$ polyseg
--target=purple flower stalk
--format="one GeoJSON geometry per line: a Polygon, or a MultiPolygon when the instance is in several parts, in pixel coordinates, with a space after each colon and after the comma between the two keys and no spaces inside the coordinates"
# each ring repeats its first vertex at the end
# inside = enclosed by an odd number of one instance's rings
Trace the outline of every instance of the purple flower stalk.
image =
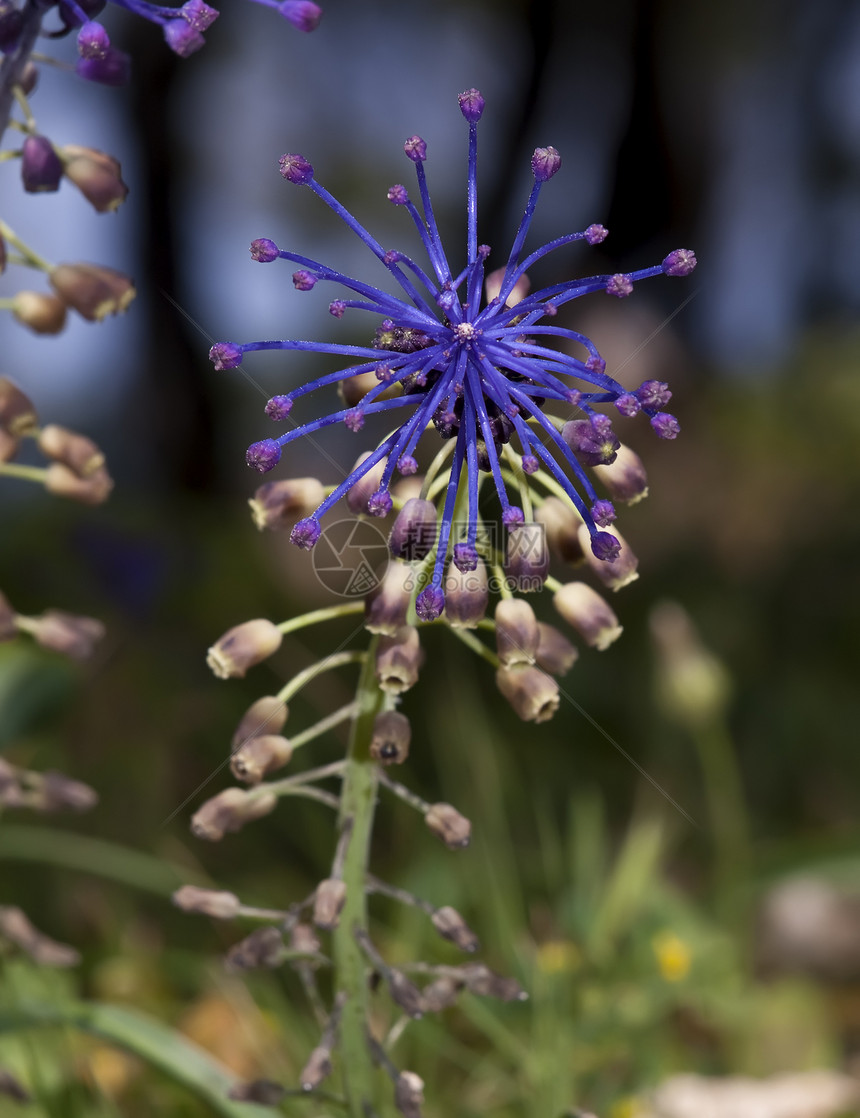
{"type": "Polygon", "coordinates": [[[568,496],[590,532],[593,553],[604,561],[616,558],[621,547],[615,536],[603,530],[615,517],[610,501],[599,499],[583,466],[612,463],[619,446],[610,418],[595,408],[614,404],[623,417],[644,413],[658,437],[672,439],[680,432],[676,419],[663,410],[671,395],[665,383],[649,380],[632,394],[605,372],[605,363],[590,338],[552,323],[560,305],[587,293],[601,291],[620,298],[630,294],[636,281],[661,274],[685,277],[696,267],[695,255],[683,248],[669,254],[661,265],[625,274],[601,275],[553,284],[520,297],[526,270],[554,250],[580,240],[596,245],[608,234],[601,224],[562,236],[524,256],[524,247],[540,192],[562,165],[554,147],[537,148],[532,159],[534,183],[506,265],[496,273],[489,303],[481,304],[489,248],[477,240],[477,127],[485,101],[476,89],[460,94],[460,109],[469,127],[467,193],[466,265],[457,272],[452,268],[437,230],[425,174],[427,145],[418,135],[408,138],[403,148],[417,175],[417,205],[402,184],[389,188],[388,201],[404,208],[416,228],[430,263],[428,270],[401,252],[388,251],[317,181],[311,164],[299,153],[280,158],[281,175],[292,184],[308,186],[359,237],[401,287],[398,297],[260,238],[251,245],[252,258],[262,263],[280,258],[300,266],[292,281],[302,292],[326,281],[342,289],[329,308],[338,319],[350,308],[381,317],[371,346],[292,340],[215,344],[209,354],[217,369],[237,368],[246,353],[261,350],[309,351],[349,358],[352,363],[276,398],[266,410],[273,417],[286,415],[296,401],[319,388],[374,370],[379,381],[356,405],[312,420],[251,447],[247,463],[262,472],[274,468],[284,445],[337,423],[358,432],[367,416],[389,413],[396,426],[307,519],[298,523],[291,538],[299,547],[311,548],[319,537],[321,518],[369,471],[382,466],[381,484],[368,501],[367,512],[381,517],[392,507],[389,491],[395,472],[415,473],[415,447],[430,425],[442,439],[455,439],[430,583],[415,602],[419,617],[430,621],[444,611],[442,584],[456,501],[462,483],[468,506],[468,536],[453,547],[454,564],[466,571],[475,565],[480,470],[491,474],[501,507],[503,524],[512,529],[523,521],[522,511],[510,503],[501,466],[504,445],[515,439],[526,476],[543,467],[568,496]],[[547,399],[575,408],[576,416],[563,426],[541,409],[547,399]],[[578,347],[581,355],[571,356],[546,344],[553,338],[578,347]]]}

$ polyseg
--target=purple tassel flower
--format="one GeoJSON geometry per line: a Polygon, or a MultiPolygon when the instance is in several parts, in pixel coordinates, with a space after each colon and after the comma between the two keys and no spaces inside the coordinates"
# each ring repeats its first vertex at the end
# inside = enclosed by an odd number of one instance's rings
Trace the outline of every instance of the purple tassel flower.
{"type": "Polygon", "coordinates": [[[315,390],[373,371],[379,381],[356,405],[309,421],[252,447],[247,460],[257,471],[273,468],[284,445],[338,423],[358,432],[367,417],[382,413],[393,429],[293,532],[293,543],[311,548],[320,535],[320,519],[370,471],[381,468],[381,482],[365,511],[382,516],[392,507],[389,491],[395,472],[414,473],[415,448],[429,426],[454,443],[430,582],[415,603],[419,617],[430,621],[444,611],[443,581],[446,559],[453,546],[455,566],[476,555],[480,470],[491,475],[501,508],[502,523],[512,530],[523,521],[522,511],[510,502],[501,463],[506,443],[515,443],[526,476],[542,467],[565,492],[589,531],[594,556],[609,561],[619,554],[617,538],[603,529],[615,516],[610,502],[599,499],[584,466],[613,462],[619,445],[608,416],[596,408],[614,404],[624,417],[644,413],[658,437],[672,440],[680,431],[676,420],[663,410],[671,394],[663,382],[649,381],[631,393],[605,372],[605,363],[590,338],[553,323],[559,306],[591,291],[626,297],[638,280],[658,275],[687,276],[697,263],[691,250],[676,249],[660,265],[628,273],[567,280],[528,293],[524,273],[550,252],[575,242],[600,243],[608,232],[599,224],[560,237],[526,254],[524,247],[541,189],[560,169],[562,159],[554,147],[537,148],[531,162],[534,182],[506,264],[490,279],[490,301],[482,305],[488,247],[477,242],[477,127],[485,106],[478,90],[467,90],[458,100],[468,127],[466,266],[455,272],[439,237],[425,174],[427,144],[415,135],[403,145],[417,177],[416,201],[401,183],[388,189],[389,202],[403,208],[415,226],[430,264],[426,268],[401,252],[388,251],[316,180],[313,167],[301,154],[289,153],[280,159],[280,172],[289,183],[309,187],[360,239],[401,288],[399,297],[263,239],[252,244],[252,258],[265,263],[279,258],[299,267],[292,280],[299,291],[330,282],[339,290],[329,309],[338,319],[351,309],[368,312],[382,319],[369,346],[290,340],[216,344],[209,353],[216,369],[236,368],[246,353],[262,350],[311,351],[350,359],[348,365],[277,397],[268,414],[285,416],[294,403],[315,390]],[[467,539],[451,540],[455,504],[460,491],[468,507],[467,539]],[[549,399],[575,410],[566,425],[541,409],[549,399]],[[580,354],[575,357],[548,344],[553,338],[580,354]]]}

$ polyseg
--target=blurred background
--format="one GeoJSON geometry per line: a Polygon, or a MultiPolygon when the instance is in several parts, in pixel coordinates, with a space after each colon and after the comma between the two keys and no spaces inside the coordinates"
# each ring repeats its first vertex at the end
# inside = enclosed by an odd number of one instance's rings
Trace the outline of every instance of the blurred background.
{"type": "MultiPolygon", "coordinates": [[[[391,183],[411,181],[401,142],[416,131],[428,142],[427,173],[443,237],[455,262],[464,236],[466,132],[455,94],[476,85],[488,100],[479,132],[479,236],[503,263],[529,189],[532,148],[552,143],[563,168],[542,193],[532,244],[601,221],[611,233],[600,247],[570,247],[546,262],[545,279],[650,266],[678,246],[695,248],[700,266],[688,281],[651,280],[623,303],[593,295],[566,308],[568,324],[592,337],[623,383],[668,379],[683,436],[667,445],[633,422],[629,441],[648,464],[651,496],[621,518],[642,577],[612,600],[626,633],[608,652],[585,652],[564,685],[570,697],[550,724],[525,727],[500,705],[490,670],[436,630],[426,635],[427,665],[403,705],[416,730],[405,780],[428,800],[449,800],[474,820],[476,840],[465,854],[446,853],[399,804],[379,812],[374,865],[379,876],[461,910],[481,937],[487,964],[522,981],[532,1000],[503,1008],[477,1001],[409,1027],[396,1056],[428,1082],[427,1114],[562,1115],[578,1107],[619,1118],[648,1113],[648,1091],[676,1071],[760,1075],[819,1066],[855,1069],[860,1039],[860,881],[856,672],[860,471],[860,7],[845,0],[703,4],[659,0],[578,3],[501,0],[327,0],[319,31],[304,37],[260,5],[226,0],[203,52],[184,62],[167,52],[157,29],[111,10],[111,39],[134,56],[135,80],[126,92],[86,85],[45,67],[33,105],[41,130],[56,143],[85,143],[117,155],[132,193],[118,215],[95,216],[67,183],[58,195],[22,196],[6,169],[3,213],[24,239],[53,260],[95,259],[133,274],[140,295],[125,316],[95,327],[76,319],[59,338],[37,338],[2,316],[2,372],[21,383],[45,419],[88,432],[105,451],[117,486],[107,506],[82,509],[0,478],[0,587],[23,613],[54,606],[104,619],[109,633],[94,662],[76,667],[23,641],[0,646],[0,750],[20,766],[60,769],[98,789],[100,806],[77,819],[4,815],[0,835],[4,903],[22,904],[39,927],[83,951],[83,967],[60,978],[7,962],[9,982],[136,1005],[183,1029],[240,1073],[293,1082],[317,1035],[291,975],[226,976],[218,959],[240,932],[171,909],[169,892],[188,879],[235,890],[249,903],[278,907],[306,894],[329,864],[334,836],[321,807],[297,802],[212,848],[190,838],[187,819],[202,800],[230,782],[222,764],[244,708],[325,652],[347,627],[296,635],[244,681],[217,682],[205,666],[205,650],[225,629],[254,616],[279,621],[326,599],[304,554],[252,526],[245,502],[257,483],[242,462],[247,443],[269,435],[264,400],[328,369],[322,358],[258,354],[240,372],[214,373],[206,355],[212,340],[333,337],[365,345],[367,323],[328,315],[329,291],[295,292],[288,267],[251,263],[246,246],[260,235],[375,282],[374,261],[319,200],[280,179],[277,157],[300,150],[323,182],[386,245],[415,249],[409,218],[384,200],[391,183]]],[[[59,1037],[55,1061],[0,1044],[0,1062],[80,1069],[82,1086],[43,1070],[47,1113],[205,1114],[204,1107],[115,1051],[59,1037]]],[[[414,912],[379,903],[380,940],[392,958],[449,958],[414,912]]],[[[327,483],[364,448],[341,429],[325,437],[326,456],[295,445],[275,476],[318,474],[327,483]]],[[[327,678],[295,704],[296,727],[349,699],[350,681],[327,678]]],[[[315,764],[338,757],[342,744],[327,738],[312,747],[315,764]]]]}

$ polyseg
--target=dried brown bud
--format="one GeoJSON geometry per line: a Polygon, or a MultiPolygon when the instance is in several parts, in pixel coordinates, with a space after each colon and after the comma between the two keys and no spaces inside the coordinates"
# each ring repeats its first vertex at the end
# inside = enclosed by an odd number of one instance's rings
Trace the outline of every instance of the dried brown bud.
{"type": "Polygon", "coordinates": [[[231,742],[231,753],[251,738],[267,734],[279,734],[286,723],[288,716],[288,707],[278,696],[264,696],[254,702],[244,714],[237,727],[231,742]]]}
{"type": "Polygon", "coordinates": [[[288,764],[292,757],[293,747],[287,738],[273,734],[267,734],[248,739],[231,757],[230,767],[234,776],[245,783],[258,784],[264,777],[288,764]]]}
{"type": "Polygon", "coordinates": [[[186,885],[173,892],[172,899],[174,904],[185,912],[196,913],[209,916],[216,919],[232,919],[238,914],[240,907],[239,898],[232,893],[203,888],[192,885],[186,885]]]}
{"type": "Polygon", "coordinates": [[[548,497],[535,512],[535,517],[544,527],[547,544],[552,553],[556,555],[565,562],[578,563],[583,559],[583,551],[578,534],[582,521],[575,509],[556,497],[548,497]]]}
{"type": "Polygon", "coordinates": [[[35,406],[26,394],[11,380],[5,377],[0,377],[0,428],[10,435],[16,437],[34,432],[37,428],[38,420],[35,406]]]}
{"type": "Polygon", "coordinates": [[[49,273],[50,283],[63,302],[89,321],[100,321],[108,315],[125,311],[134,298],[136,293],[131,280],[123,274],[108,267],[86,263],[57,265],[49,273]]]}
{"type": "Polygon", "coordinates": [[[464,987],[463,983],[448,975],[443,975],[424,987],[422,994],[426,1011],[431,1012],[440,1012],[454,1004],[464,987]]]}
{"type": "Polygon", "coordinates": [[[311,925],[298,922],[292,929],[290,935],[290,949],[295,952],[307,954],[318,954],[321,949],[320,941],[311,925]]]}
{"type": "Polygon", "coordinates": [[[578,658],[579,654],[575,646],[556,628],[545,623],[539,622],[538,627],[540,635],[540,639],[535,659],[538,666],[551,674],[560,676],[566,674],[572,667],[578,658]]]}
{"type": "Polygon", "coordinates": [[[641,458],[630,448],[622,443],[618,448],[614,462],[607,464],[599,464],[593,467],[593,471],[613,500],[623,502],[632,505],[648,496],[647,474],[641,458]]]}
{"type": "Polygon", "coordinates": [[[405,626],[415,584],[415,574],[408,564],[394,560],[389,563],[384,576],[365,599],[365,627],[369,632],[377,634],[394,635],[401,627],[405,626]]]}
{"type": "Polygon", "coordinates": [[[588,645],[599,650],[605,650],[621,635],[622,629],[614,612],[599,594],[586,584],[581,582],[566,583],[554,596],[553,604],[560,616],[583,637],[588,645]]]}
{"type": "Polygon", "coordinates": [[[69,656],[74,659],[85,660],[93,654],[96,643],[104,637],[106,631],[104,625],[99,621],[91,618],[75,615],[58,610],[48,610],[38,618],[28,618],[18,617],[18,627],[31,634],[40,646],[69,656]]]}
{"type": "Polygon", "coordinates": [[[16,320],[38,334],[55,335],[62,331],[66,323],[67,309],[65,302],[56,295],[26,290],[18,292],[13,298],[11,309],[16,320]]]}
{"type": "Polygon", "coordinates": [[[403,626],[393,636],[382,636],[377,647],[375,673],[380,686],[384,691],[395,694],[402,693],[410,688],[417,682],[419,669],[423,660],[417,628],[410,626],[403,626]]]}
{"type": "Polygon", "coordinates": [[[325,492],[322,484],[317,478],[298,478],[267,482],[258,488],[249,503],[255,525],[259,529],[279,530],[292,527],[297,520],[309,517],[324,500],[325,492]]]}
{"type": "Polygon", "coordinates": [[[128,186],[122,181],[120,163],[110,155],[97,150],[76,145],[66,145],[58,150],[65,176],[75,185],[99,213],[116,211],[128,194],[128,186]]]}
{"type": "Polygon", "coordinates": [[[316,1089],[331,1073],[332,1069],[330,1048],[323,1046],[319,1046],[313,1049],[305,1065],[300,1074],[299,1081],[302,1090],[309,1091],[316,1089]]]}
{"type": "Polygon", "coordinates": [[[193,816],[191,822],[191,830],[196,837],[209,841],[218,841],[224,837],[225,833],[239,831],[245,824],[269,814],[277,806],[277,798],[273,793],[263,795],[237,788],[227,788],[204,803],[193,816]]]}
{"type": "Polygon", "coordinates": [[[523,665],[519,665],[509,668],[500,668],[496,674],[496,680],[499,690],[522,720],[539,723],[550,720],[557,710],[559,703],[559,688],[555,680],[542,669],[523,665]]]}
{"type": "Polygon", "coordinates": [[[346,902],[346,886],[343,881],[336,879],[325,879],[319,883],[315,894],[313,910],[313,921],[316,926],[326,930],[332,930],[338,926],[340,914],[346,902]]]}
{"type": "Polygon", "coordinates": [[[229,630],[207,652],[207,664],[219,679],[243,678],[248,669],[260,663],[276,652],[282,643],[282,632],[268,619],[256,619],[239,625],[229,630]]]}
{"type": "Polygon", "coordinates": [[[451,561],[448,566],[444,585],[445,603],[445,617],[451,626],[457,628],[475,628],[485,615],[489,599],[488,581],[486,567],[482,559],[478,556],[476,569],[472,571],[460,571],[451,561]]]}
{"type": "Polygon", "coordinates": [[[0,590],[0,641],[4,641],[12,639],[18,635],[19,630],[16,624],[16,619],[17,615],[13,608],[4,594],[0,590]]]}
{"type": "Polygon", "coordinates": [[[54,770],[48,770],[41,774],[38,787],[31,805],[38,810],[49,812],[62,810],[85,811],[92,809],[98,802],[98,795],[95,790],[85,783],[71,779],[64,774],[54,770]]]}
{"type": "Polygon", "coordinates": [[[431,918],[433,924],[437,931],[446,939],[452,942],[464,952],[472,953],[479,949],[479,940],[475,933],[470,929],[461,916],[453,907],[445,906],[434,912],[431,918]]]}
{"type": "Polygon", "coordinates": [[[532,664],[538,648],[540,635],[536,618],[532,607],[522,599],[501,599],[495,609],[495,631],[497,651],[502,665],[508,667],[518,664],[532,664]]]}
{"type": "Polygon", "coordinates": [[[390,996],[397,1006],[410,1017],[417,1019],[421,1017],[425,1009],[420,989],[400,971],[395,968],[388,971],[387,982],[390,996]]]}
{"type": "Polygon", "coordinates": [[[431,805],[425,816],[425,823],[432,833],[439,838],[451,849],[465,848],[469,843],[471,835],[471,822],[448,803],[441,802],[431,805]]]}
{"type": "Polygon", "coordinates": [[[76,965],[80,960],[80,954],[73,948],[53,940],[36,929],[22,910],[12,906],[0,906],[0,937],[19,948],[39,965],[58,967],[67,967],[76,965]]]}
{"type": "Polygon", "coordinates": [[[485,965],[480,963],[472,963],[458,968],[468,990],[480,996],[490,996],[506,1002],[518,1000],[523,1001],[529,997],[515,979],[502,977],[491,970],[485,965]]]}
{"type": "Polygon", "coordinates": [[[369,751],[372,758],[382,765],[399,764],[407,759],[411,738],[411,726],[407,717],[398,711],[384,711],[377,715],[374,721],[372,737],[369,751]]]}
{"type": "Polygon", "coordinates": [[[256,930],[232,947],[226,956],[226,964],[229,970],[244,970],[262,967],[274,968],[282,964],[286,956],[286,950],[281,932],[273,926],[266,926],[256,930]]]}
{"type": "Polygon", "coordinates": [[[618,558],[611,560],[600,560],[593,554],[590,544],[590,538],[587,527],[583,525],[579,531],[580,542],[589,567],[609,590],[617,591],[635,580],[639,577],[637,571],[638,559],[613,524],[611,532],[622,546],[618,558]]]}
{"type": "MultiPolygon", "coordinates": [[[[354,484],[346,493],[346,502],[351,512],[356,515],[367,513],[367,501],[380,487],[386,463],[384,458],[372,467],[361,477],[354,484]]],[[[370,451],[359,456],[353,469],[355,469],[370,457],[370,451]]]]}
{"type": "Polygon", "coordinates": [[[62,463],[67,466],[79,476],[83,478],[88,477],[105,464],[104,456],[92,440],[56,424],[50,424],[40,431],[38,437],[38,446],[46,456],[62,463]]]}
{"type": "Polygon", "coordinates": [[[230,1100],[256,1104],[268,1107],[275,1107],[279,1105],[285,1096],[286,1092],[284,1088],[276,1082],[264,1079],[260,1079],[252,1081],[235,1084],[229,1089],[227,1096],[230,1100]]]}
{"type": "Polygon", "coordinates": [[[96,505],[104,502],[112,490],[114,481],[103,467],[97,469],[85,478],[80,477],[72,470],[60,463],[54,462],[47,467],[45,479],[45,489],[54,495],[68,498],[85,504],[96,505]]]}
{"type": "Polygon", "coordinates": [[[517,525],[508,532],[504,565],[504,572],[512,587],[522,593],[538,592],[542,589],[549,571],[549,552],[543,525],[539,523],[517,525]]]}
{"type": "Polygon", "coordinates": [[[420,1108],[423,1104],[424,1100],[423,1092],[424,1082],[417,1074],[409,1071],[404,1071],[399,1074],[395,1083],[394,1101],[396,1109],[407,1118],[421,1118],[420,1108]]]}

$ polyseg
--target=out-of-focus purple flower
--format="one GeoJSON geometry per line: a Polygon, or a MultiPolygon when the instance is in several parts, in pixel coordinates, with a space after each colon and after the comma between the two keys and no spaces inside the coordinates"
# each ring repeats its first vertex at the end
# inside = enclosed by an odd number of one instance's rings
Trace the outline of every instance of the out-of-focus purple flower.
{"type": "Polygon", "coordinates": [[[322,14],[322,9],[310,0],[256,0],[254,1],[276,10],[298,29],[305,32],[310,32],[316,29],[319,24],[322,14]]]}
{"type": "Polygon", "coordinates": [[[24,189],[28,192],[45,192],[56,191],[59,187],[63,172],[63,165],[52,144],[46,137],[39,135],[29,135],[24,141],[22,149],[21,172],[24,189]]]}

